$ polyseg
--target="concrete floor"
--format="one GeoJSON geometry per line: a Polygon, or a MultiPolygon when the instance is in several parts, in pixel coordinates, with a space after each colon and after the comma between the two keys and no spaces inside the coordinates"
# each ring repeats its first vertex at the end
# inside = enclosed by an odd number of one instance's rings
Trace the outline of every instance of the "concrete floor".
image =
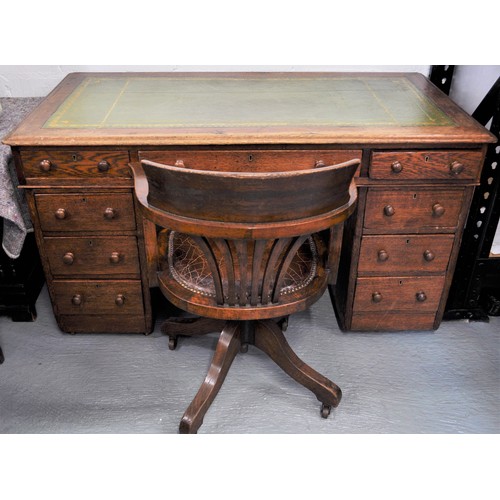
{"type": "MultiPolygon", "coordinates": [[[[296,433],[336,434],[342,433],[500,433],[500,427],[500,341],[500,317],[491,317],[490,323],[446,322],[435,332],[373,333],[344,333],[339,330],[329,298],[326,293],[309,311],[292,316],[286,336],[291,346],[304,361],[339,385],[343,392],[343,400],[326,421],[319,416],[320,405],[314,395],[288,377],[263,353],[251,346],[246,354],[238,355],[219,394],[207,414],[199,433],[296,433]]],[[[176,351],[168,351],[168,338],[159,333],[160,316],[153,335],[70,335],[60,332],[53,317],[47,292],[44,287],[37,303],[38,319],[33,323],[13,323],[8,317],[0,317],[0,343],[6,360],[0,367],[0,433],[176,433],[180,419],[206,374],[218,335],[180,340],[176,351]]]]}

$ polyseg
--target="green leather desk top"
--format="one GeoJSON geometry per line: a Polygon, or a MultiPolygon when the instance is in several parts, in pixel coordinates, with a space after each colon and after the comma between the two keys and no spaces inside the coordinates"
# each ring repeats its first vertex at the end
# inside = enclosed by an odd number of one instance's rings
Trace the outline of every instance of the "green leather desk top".
{"type": "Polygon", "coordinates": [[[489,142],[488,134],[420,74],[324,73],[203,73],[165,74],[118,73],[96,74],[74,73],[67,76],[42,104],[5,142],[14,145],[65,145],[69,144],[92,145],[244,144],[253,143],[368,143],[489,142]]]}
{"type": "Polygon", "coordinates": [[[188,79],[179,77],[127,76],[118,78],[89,76],[69,95],[45,124],[43,128],[102,128],[197,127],[212,128],[298,126],[395,126],[451,125],[452,121],[444,113],[404,76],[396,76],[392,78],[344,76],[333,78],[304,77],[296,78],[271,77],[264,79],[260,78],[202,77],[188,79]]]}

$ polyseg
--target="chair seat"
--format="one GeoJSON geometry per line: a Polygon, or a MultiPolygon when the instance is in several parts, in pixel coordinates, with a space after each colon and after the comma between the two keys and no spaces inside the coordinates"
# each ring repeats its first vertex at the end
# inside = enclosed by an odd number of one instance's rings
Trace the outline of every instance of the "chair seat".
{"type": "MultiPolygon", "coordinates": [[[[180,285],[190,291],[204,296],[215,297],[216,293],[213,276],[205,254],[196,242],[191,236],[174,231],[166,231],[160,236],[168,239],[167,262],[168,270],[174,280],[180,285]]],[[[285,274],[280,291],[280,295],[290,294],[306,287],[310,284],[316,275],[318,262],[318,251],[315,237],[311,236],[301,245],[293,257],[285,274]]],[[[224,267],[223,256],[216,256],[219,260],[219,267],[224,267]]],[[[240,277],[237,277],[238,286],[240,277]]]]}

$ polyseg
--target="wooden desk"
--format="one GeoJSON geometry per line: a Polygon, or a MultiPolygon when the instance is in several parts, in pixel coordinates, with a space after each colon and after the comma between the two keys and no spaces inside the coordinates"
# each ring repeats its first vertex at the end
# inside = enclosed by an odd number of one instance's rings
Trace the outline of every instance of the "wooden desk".
{"type": "Polygon", "coordinates": [[[478,181],[487,143],[496,140],[420,74],[327,74],[323,73],[185,74],[74,74],[68,75],[44,101],[5,141],[13,147],[22,188],[26,188],[54,311],[61,329],[68,332],[149,332],[153,326],[149,290],[155,286],[156,252],[155,228],[136,217],[128,162],[145,158],[195,168],[238,170],[287,170],[362,158],[362,166],[356,181],[359,189],[359,208],[345,229],[339,275],[330,287],[341,327],[347,330],[415,330],[439,327],[473,190],[478,181]]]}

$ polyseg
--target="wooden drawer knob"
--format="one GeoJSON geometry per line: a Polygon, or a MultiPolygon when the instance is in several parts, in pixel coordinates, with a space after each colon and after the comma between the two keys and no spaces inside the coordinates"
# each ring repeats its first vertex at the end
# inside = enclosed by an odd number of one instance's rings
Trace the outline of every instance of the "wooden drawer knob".
{"type": "Polygon", "coordinates": [[[123,294],[118,294],[115,299],[115,304],[118,306],[123,306],[125,302],[125,298],[123,294]]]}
{"type": "Polygon", "coordinates": [[[389,217],[394,215],[395,214],[395,210],[393,206],[391,205],[386,205],[383,210],[384,214],[384,215],[389,217]]]}
{"type": "Polygon", "coordinates": [[[455,175],[459,175],[464,169],[464,165],[457,161],[453,161],[450,165],[450,172],[455,175]]]}
{"type": "Polygon", "coordinates": [[[71,252],[67,252],[63,257],[62,261],[63,259],[64,264],[70,265],[73,264],[74,260],[74,254],[71,252]]]}
{"type": "Polygon", "coordinates": [[[315,163],[315,168],[320,168],[325,167],[325,162],[322,160],[317,160],[315,163]]]}
{"type": "Polygon", "coordinates": [[[433,205],[432,210],[434,216],[438,217],[442,216],[445,212],[445,208],[439,203],[437,203],[433,205]]]}
{"type": "Polygon", "coordinates": [[[424,258],[427,262],[434,260],[435,256],[435,255],[432,251],[428,250],[425,250],[423,254],[424,258]]]}
{"type": "Polygon", "coordinates": [[[78,294],[77,294],[73,296],[71,300],[72,304],[76,306],[80,306],[82,303],[82,295],[78,294]]]}
{"type": "Polygon", "coordinates": [[[109,220],[111,220],[115,218],[116,216],[116,210],[110,207],[109,207],[105,209],[104,213],[104,217],[109,220]]]}
{"type": "Polygon", "coordinates": [[[382,294],[378,292],[374,292],[372,295],[372,301],[375,303],[380,303],[382,300],[382,294]]]}
{"type": "Polygon", "coordinates": [[[51,170],[52,166],[52,164],[50,160],[46,159],[42,160],[41,160],[39,164],[39,168],[44,172],[48,172],[51,170]]]}
{"type": "Polygon", "coordinates": [[[102,160],[98,162],[98,170],[101,172],[107,172],[110,168],[111,165],[110,164],[107,160],[102,160]]]}
{"type": "Polygon", "coordinates": [[[55,215],[56,219],[62,220],[67,218],[67,213],[65,209],[64,208],[60,208],[56,210],[55,215]]]}
{"type": "Polygon", "coordinates": [[[378,261],[383,262],[387,261],[389,258],[389,254],[384,250],[379,250],[378,253],[378,261]]]}
{"type": "Polygon", "coordinates": [[[119,252],[112,252],[109,259],[111,263],[115,264],[120,262],[121,256],[119,252]]]}
{"type": "Polygon", "coordinates": [[[416,300],[419,302],[424,302],[427,298],[427,297],[425,293],[426,292],[420,291],[416,293],[416,300]]]}
{"type": "Polygon", "coordinates": [[[402,165],[399,161],[396,161],[391,164],[391,169],[393,173],[399,173],[403,170],[403,166],[402,165]]]}

